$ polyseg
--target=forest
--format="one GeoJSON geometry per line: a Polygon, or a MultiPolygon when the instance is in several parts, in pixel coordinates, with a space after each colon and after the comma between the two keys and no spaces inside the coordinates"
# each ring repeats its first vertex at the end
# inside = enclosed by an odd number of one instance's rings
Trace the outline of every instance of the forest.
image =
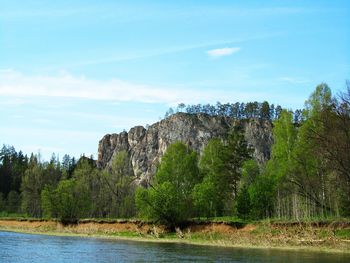
{"type": "MultiPolygon", "coordinates": [[[[209,218],[227,216],[237,217],[246,220],[258,220],[266,218],[275,218],[285,220],[304,220],[316,218],[350,217],[350,86],[348,82],[345,90],[334,96],[327,84],[321,83],[307,99],[304,109],[293,111],[264,102],[206,105],[189,105],[179,104],[177,111],[185,110],[189,114],[202,113],[212,115],[220,115],[236,119],[246,119],[259,118],[273,122],[273,143],[270,161],[260,166],[252,157],[252,150],[245,140],[240,127],[235,127],[222,139],[211,139],[201,154],[193,151],[186,145],[179,142],[170,145],[163,157],[151,184],[146,188],[136,185],[132,173],[129,168],[128,152],[119,152],[112,161],[111,167],[99,170],[94,159],[82,156],[78,161],[66,154],[61,161],[54,154],[49,161],[42,161],[40,154],[24,155],[21,151],[17,152],[14,147],[4,145],[0,152],[0,215],[4,216],[12,214],[40,218],[55,218],[64,223],[75,223],[81,218],[139,218],[171,225],[176,225],[194,218],[209,218]]],[[[173,109],[168,110],[166,117],[174,113],[173,109]]]]}

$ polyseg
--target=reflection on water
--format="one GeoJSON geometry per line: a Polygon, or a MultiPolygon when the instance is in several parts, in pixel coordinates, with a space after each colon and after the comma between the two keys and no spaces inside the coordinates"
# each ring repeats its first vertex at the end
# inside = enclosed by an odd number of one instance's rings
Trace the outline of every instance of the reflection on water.
{"type": "Polygon", "coordinates": [[[339,262],[350,262],[350,256],[342,254],[334,254],[275,250],[263,249],[246,249],[197,246],[181,244],[154,243],[127,241],[123,241],[70,237],[60,237],[39,235],[25,234],[6,232],[0,232],[0,262],[111,262],[316,262],[321,263],[330,262],[334,263],[339,262]]]}

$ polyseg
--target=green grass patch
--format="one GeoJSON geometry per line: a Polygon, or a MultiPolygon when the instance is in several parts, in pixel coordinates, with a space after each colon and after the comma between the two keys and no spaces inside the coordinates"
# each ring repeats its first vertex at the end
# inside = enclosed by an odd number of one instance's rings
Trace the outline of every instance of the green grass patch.
{"type": "Polygon", "coordinates": [[[342,239],[350,239],[350,228],[345,228],[347,229],[341,229],[335,230],[335,236],[342,239]]]}
{"type": "Polygon", "coordinates": [[[323,229],[316,235],[320,238],[326,238],[330,236],[330,231],[326,229],[323,229]]]}
{"type": "Polygon", "coordinates": [[[127,231],[123,231],[119,232],[116,232],[110,235],[113,235],[111,236],[122,237],[140,237],[140,236],[137,232],[127,231]]]}
{"type": "Polygon", "coordinates": [[[19,213],[10,213],[5,211],[1,211],[0,214],[0,218],[5,219],[16,219],[25,218],[29,218],[28,215],[19,213]]]}
{"type": "Polygon", "coordinates": [[[256,235],[261,235],[269,233],[271,233],[271,227],[267,226],[269,225],[263,224],[259,224],[255,229],[250,232],[251,234],[256,235]]]}

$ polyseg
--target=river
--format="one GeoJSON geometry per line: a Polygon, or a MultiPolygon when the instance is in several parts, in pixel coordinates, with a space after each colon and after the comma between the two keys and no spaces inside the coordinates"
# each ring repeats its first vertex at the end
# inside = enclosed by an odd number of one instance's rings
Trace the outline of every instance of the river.
{"type": "Polygon", "coordinates": [[[326,253],[321,253],[297,251],[289,251],[265,249],[252,249],[228,248],[188,245],[184,244],[143,242],[102,239],[74,237],[51,236],[27,234],[8,232],[0,232],[0,263],[12,262],[82,262],[86,263],[93,262],[289,262],[316,262],[321,263],[330,262],[334,263],[339,262],[350,262],[350,255],[326,253]]]}

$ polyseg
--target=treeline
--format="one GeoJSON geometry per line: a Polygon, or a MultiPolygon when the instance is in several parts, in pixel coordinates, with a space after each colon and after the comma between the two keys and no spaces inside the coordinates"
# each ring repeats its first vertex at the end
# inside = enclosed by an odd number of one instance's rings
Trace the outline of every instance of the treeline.
{"type": "Polygon", "coordinates": [[[49,162],[42,162],[40,156],[32,154],[29,158],[21,152],[16,152],[13,146],[3,146],[0,152],[0,211],[4,214],[24,214],[31,217],[57,218],[64,222],[75,222],[78,218],[91,217],[101,218],[106,217],[130,217],[135,215],[134,187],[131,183],[132,179],[128,158],[125,152],[119,153],[113,162],[112,166],[104,170],[97,169],[94,159],[83,156],[77,161],[66,154],[61,162],[53,155],[49,162]]]}
{"type": "Polygon", "coordinates": [[[273,131],[274,143],[270,160],[266,164],[258,165],[252,157],[253,151],[246,143],[240,127],[234,127],[224,139],[212,139],[206,146],[201,155],[190,150],[188,146],[180,143],[170,145],[163,157],[151,184],[146,188],[139,187],[135,182],[128,153],[122,151],[114,155],[111,165],[102,170],[98,169],[95,161],[90,158],[82,157],[77,162],[66,154],[61,163],[55,156],[48,162],[41,162],[40,157],[32,154],[29,158],[11,147],[4,146],[0,153],[0,211],[11,213],[23,213],[29,216],[57,218],[66,223],[73,222],[80,218],[92,218],[117,217],[121,218],[138,217],[150,219],[174,226],[191,218],[198,217],[236,216],[246,219],[274,218],[304,220],[310,218],[321,217],[350,216],[350,87],[335,98],[326,84],[320,84],[307,100],[304,109],[300,110],[302,115],[296,123],[294,113],[283,109],[273,123],[273,131]]]}
{"type": "MultiPolygon", "coordinates": [[[[199,113],[207,114],[211,116],[220,116],[238,120],[245,119],[253,119],[251,118],[259,119],[268,120],[272,121],[278,119],[282,111],[282,107],[279,105],[270,104],[266,101],[262,102],[253,101],[255,102],[242,103],[242,102],[231,103],[227,103],[223,104],[219,102],[216,103],[216,105],[207,104],[185,105],[184,103],[180,103],[175,109],[171,108],[168,109],[164,117],[166,118],[178,112],[185,112],[191,114],[201,114],[199,113]]],[[[293,112],[293,121],[297,123],[301,122],[303,118],[302,109],[298,109],[293,112]]]]}
{"type": "MultiPolygon", "coordinates": [[[[315,217],[336,216],[350,216],[350,86],[347,82],[347,90],[336,97],[332,96],[330,88],[325,84],[319,85],[306,102],[304,112],[303,121],[300,126],[293,125],[292,112],[283,111],[279,119],[274,122],[274,144],[272,150],[272,156],[264,168],[262,177],[257,177],[265,184],[271,184],[272,193],[271,197],[266,199],[266,210],[264,216],[269,216],[298,219],[315,217]]],[[[246,183],[242,186],[249,189],[250,185],[246,183]]],[[[270,197],[268,191],[265,196],[270,197]]]]}

